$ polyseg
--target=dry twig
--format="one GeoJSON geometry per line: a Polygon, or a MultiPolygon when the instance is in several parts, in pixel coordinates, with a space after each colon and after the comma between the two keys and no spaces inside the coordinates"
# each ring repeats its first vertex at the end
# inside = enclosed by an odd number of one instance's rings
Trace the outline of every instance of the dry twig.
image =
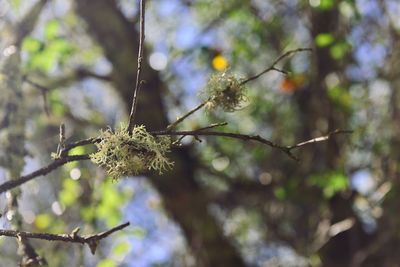
{"type": "Polygon", "coordinates": [[[48,165],[31,173],[12,180],[7,181],[0,185],[0,194],[19,186],[39,176],[43,176],[47,174],[61,166],[69,162],[84,160],[88,160],[89,159],[89,155],[73,155],[69,156],[66,156],[61,158],[54,161],[48,165]]]}
{"type": "Polygon", "coordinates": [[[310,48],[297,48],[299,49],[290,50],[286,52],[280,56],[267,68],[259,73],[244,80],[240,83],[243,85],[253,80],[257,79],[261,76],[270,71],[273,70],[280,72],[284,74],[287,74],[287,72],[283,70],[279,69],[278,69],[275,67],[280,61],[289,56],[296,53],[300,52],[309,51],[309,52],[313,50],[310,48]]]}
{"type": "Polygon", "coordinates": [[[131,133],[133,129],[135,116],[137,105],[137,96],[139,91],[142,84],[141,77],[141,73],[142,65],[141,65],[143,58],[144,45],[145,33],[145,0],[140,0],[140,32],[138,57],[137,59],[138,63],[137,70],[136,83],[134,91],[131,109],[130,115],[129,117],[128,132],[131,133]]]}
{"type": "Polygon", "coordinates": [[[297,161],[300,161],[296,156],[291,153],[293,149],[320,142],[329,140],[333,135],[346,133],[350,133],[353,131],[345,130],[336,130],[327,134],[327,135],[321,137],[315,138],[293,145],[289,146],[285,146],[277,144],[262,137],[258,135],[248,135],[237,133],[222,132],[210,131],[204,131],[203,129],[208,129],[207,127],[202,129],[197,130],[187,131],[160,131],[150,133],[156,136],[159,135],[182,136],[192,136],[196,137],[201,136],[210,136],[225,137],[243,140],[244,141],[255,141],[271,147],[276,148],[287,154],[288,156],[297,161]]]}
{"type": "Polygon", "coordinates": [[[57,241],[77,243],[83,244],[87,244],[90,249],[92,254],[95,254],[96,249],[100,241],[115,232],[123,229],[130,225],[128,221],[127,223],[122,224],[103,232],[97,234],[87,235],[82,236],[78,235],[79,229],[80,228],[76,228],[71,234],[61,234],[39,233],[35,233],[22,231],[8,230],[0,230],[0,236],[15,237],[19,239],[38,239],[50,241],[57,241]]]}

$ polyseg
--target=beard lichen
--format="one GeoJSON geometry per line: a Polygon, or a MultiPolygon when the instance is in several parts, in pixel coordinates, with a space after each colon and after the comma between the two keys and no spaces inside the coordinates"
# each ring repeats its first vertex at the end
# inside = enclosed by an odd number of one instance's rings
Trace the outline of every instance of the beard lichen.
{"type": "Polygon", "coordinates": [[[121,126],[118,130],[113,131],[109,129],[100,132],[99,140],[96,144],[97,148],[97,152],[90,155],[91,161],[105,168],[108,174],[115,179],[125,176],[132,175],[137,175],[147,170],[153,170],[157,171],[161,174],[165,170],[171,167],[174,164],[166,157],[166,153],[170,151],[171,139],[165,136],[156,137],[147,132],[144,125],[134,127],[130,135],[125,126],[121,126]]]}
{"type": "Polygon", "coordinates": [[[204,98],[208,100],[206,106],[207,109],[214,109],[217,107],[221,107],[224,111],[228,112],[232,112],[238,110],[241,106],[247,99],[245,92],[244,84],[243,86],[240,80],[233,75],[226,72],[225,72],[212,75],[206,86],[204,90],[201,94],[204,98]]]}

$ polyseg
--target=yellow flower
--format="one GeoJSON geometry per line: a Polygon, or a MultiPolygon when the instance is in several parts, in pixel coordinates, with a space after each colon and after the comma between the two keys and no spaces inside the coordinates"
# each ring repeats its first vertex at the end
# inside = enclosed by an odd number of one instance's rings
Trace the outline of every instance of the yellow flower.
{"type": "Polygon", "coordinates": [[[229,65],[227,59],[223,56],[219,54],[214,57],[212,61],[212,65],[215,70],[222,71],[226,70],[226,69],[228,66],[229,65]]]}

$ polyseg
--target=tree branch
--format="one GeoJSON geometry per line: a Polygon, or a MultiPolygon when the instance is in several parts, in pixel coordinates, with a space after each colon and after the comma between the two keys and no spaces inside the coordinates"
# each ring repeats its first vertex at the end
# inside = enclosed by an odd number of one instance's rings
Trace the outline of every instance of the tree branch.
{"type": "MultiPolygon", "coordinates": [[[[353,132],[349,130],[341,130],[339,129],[329,133],[327,135],[315,138],[289,146],[285,146],[277,144],[258,135],[249,135],[237,133],[210,131],[205,131],[212,128],[226,125],[225,121],[224,123],[216,123],[200,129],[188,131],[172,131],[168,130],[151,132],[150,133],[155,136],[165,135],[170,136],[192,136],[196,137],[201,136],[208,136],[225,137],[247,141],[255,141],[279,150],[283,152],[293,159],[299,162],[299,158],[292,154],[292,150],[298,148],[308,145],[330,140],[332,136],[339,134],[348,134],[353,132]]],[[[67,144],[61,152],[61,158],[42,168],[27,175],[6,182],[0,185],[0,194],[19,186],[39,176],[45,175],[57,168],[69,162],[89,159],[89,155],[75,155],[67,156],[68,151],[75,147],[91,144],[98,142],[99,138],[88,138],[86,139],[80,140],[73,143],[67,144]]]]}
{"type": "Polygon", "coordinates": [[[137,59],[138,63],[137,70],[136,83],[134,91],[131,109],[130,115],[129,117],[128,132],[131,133],[134,125],[134,122],[137,105],[137,96],[140,89],[142,83],[141,78],[142,63],[143,57],[144,44],[145,34],[145,0],[140,0],[140,30],[138,58],[137,59]]]}
{"type": "Polygon", "coordinates": [[[309,52],[313,50],[310,48],[296,48],[298,49],[290,50],[281,55],[267,68],[261,72],[242,81],[241,84],[242,85],[243,85],[249,82],[258,78],[264,74],[272,70],[274,70],[280,72],[284,74],[287,74],[287,72],[283,70],[279,69],[278,69],[275,67],[280,61],[289,56],[296,53],[300,52],[309,51],[309,52]]]}
{"type": "Polygon", "coordinates": [[[12,180],[7,181],[0,185],[0,194],[19,186],[39,176],[43,176],[49,173],[59,167],[65,164],[70,162],[83,160],[87,160],[89,159],[89,155],[73,155],[64,157],[61,158],[56,160],[50,164],[29,174],[20,177],[12,180]]]}
{"type": "Polygon", "coordinates": [[[204,107],[208,101],[205,101],[203,102],[179,118],[173,123],[171,124],[167,127],[167,131],[171,130],[188,117],[193,114],[197,111],[204,107]]]}
{"type": "Polygon", "coordinates": [[[27,36],[33,31],[37,21],[45,5],[48,1],[49,0],[40,0],[34,4],[19,23],[18,22],[17,29],[17,34],[16,38],[15,43],[18,46],[22,43],[23,39],[27,36]]]}
{"type": "Polygon", "coordinates": [[[342,134],[350,134],[354,132],[350,130],[344,130],[338,129],[334,131],[327,134],[327,135],[311,139],[294,145],[288,147],[288,149],[293,150],[293,149],[302,147],[308,145],[329,140],[333,135],[342,134]]]}
{"type": "Polygon", "coordinates": [[[88,245],[92,253],[95,254],[96,249],[100,241],[115,232],[123,229],[130,225],[128,221],[127,223],[122,224],[115,227],[106,231],[96,234],[80,236],[78,233],[80,229],[76,228],[71,234],[61,234],[39,233],[35,233],[22,231],[8,230],[0,230],[0,236],[15,237],[19,239],[23,238],[32,239],[38,239],[50,241],[58,241],[75,243],[86,244],[88,245]]]}
{"type": "Polygon", "coordinates": [[[156,136],[159,135],[182,136],[196,136],[194,137],[203,136],[210,136],[225,137],[243,140],[244,141],[255,141],[271,147],[276,148],[287,154],[291,158],[299,162],[299,160],[291,151],[296,148],[303,147],[303,146],[320,142],[329,140],[333,135],[346,133],[350,133],[353,131],[345,130],[336,130],[327,134],[327,135],[320,137],[311,139],[294,145],[288,146],[284,146],[277,144],[262,137],[258,135],[249,135],[237,133],[224,132],[208,131],[200,130],[184,131],[165,131],[151,132],[151,134],[156,136]]]}

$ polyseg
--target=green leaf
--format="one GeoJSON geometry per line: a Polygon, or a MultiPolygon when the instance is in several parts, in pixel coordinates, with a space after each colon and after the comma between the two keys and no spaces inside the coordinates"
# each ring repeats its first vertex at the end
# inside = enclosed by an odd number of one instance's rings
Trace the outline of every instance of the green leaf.
{"type": "Polygon", "coordinates": [[[91,222],[94,219],[95,215],[95,211],[96,211],[95,207],[91,206],[86,206],[88,207],[82,207],[80,210],[80,214],[83,220],[87,222],[91,222]]]}
{"type": "Polygon", "coordinates": [[[45,214],[40,214],[36,216],[35,221],[35,225],[38,229],[43,230],[47,228],[51,225],[52,220],[51,215],[43,213],[45,214]]]}
{"type": "Polygon", "coordinates": [[[11,5],[15,10],[19,10],[21,6],[21,0],[13,0],[9,2],[11,3],[11,5]]]}
{"type": "Polygon", "coordinates": [[[85,147],[83,146],[79,146],[77,147],[76,147],[72,149],[69,151],[69,155],[80,155],[85,154],[85,147]]]}
{"type": "Polygon", "coordinates": [[[133,227],[129,232],[134,236],[138,238],[143,238],[145,237],[147,233],[146,230],[140,227],[133,227]]]}
{"type": "Polygon", "coordinates": [[[347,176],[340,172],[329,172],[331,173],[326,173],[318,175],[313,176],[309,178],[309,183],[316,186],[320,187],[325,197],[329,199],[330,198],[337,193],[341,192],[347,189],[349,185],[349,180],[347,176]]]}
{"type": "Polygon", "coordinates": [[[59,91],[57,90],[52,90],[49,95],[49,100],[52,113],[57,116],[62,116],[66,113],[67,109],[66,107],[61,100],[62,96],[61,96],[59,91]]]}
{"type": "Polygon", "coordinates": [[[69,43],[64,39],[59,38],[54,40],[49,43],[47,49],[53,52],[57,55],[58,58],[69,54],[73,49],[72,45],[69,43]]]}
{"type": "Polygon", "coordinates": [[[334,41],[334,37],[329,33],[320,33],[322,34],[318,34],[315,38],[315,42],[317,46],[321,47],[325,47],[333,43],[334,41]]]}
{"type": "Polygon", "coordinates": [[[103,259],[105,260],[101,260],[97,265],[97,267],[115,267],[117,266],[115,262],[109,259],[103,259]]]}
{"type": "Polygon", "coordinates": [[[333,58],[337,60],[342,58],[346,55],[350,48],[351,48],[349,44],[345,42],[341,42],[334,44],[330,49],[330,53],[332,57],[333,58]]]}
{"type": "Polygon", "coordinates": [[[286,197],[286,191],[283,187],[279,187],[274,189],[274,193],[275,197],[279,199],[280,200],[284,200],[286,197]]]}
{"type": "Polygon", "coordinates": [[[327,10],[331,9],[334,5],[334,1],[332,0],[321,0],[320,3],[319,8],[322,10],[327,10]]]}
{"type": "Polygon", "coordinates": [[[80,193],[80,189],[77,181],[70,179],[65,179],[63,182],[63,188],[60,192],[59,194],[59,198],[60,202],[66,206],[66,207],[71,205],[74,204],[78,197],[80,193]]]}
{"type": "Polygon", "coordinates": [[[350,110],[353,100],[351,94],[345,89],[339,86],[337,86],[333,88],[328,88],[328,95],[331,100],[338,106],[345,109],[346,110],[350,110]]]}
{"type": "Polygon", "coordinates": [[[47,72],[52,69],[56,62],[57,58],[57,54],[50,50],[45,49],[42,52],[33,54],[31,58],[30,59],[29,64],[31,68],[39,70],[45,72],[47,72]]]}
{"type": "Polygon", "coordinates": [[[55,38],[56,37],[57,37],[59,30],[59,22],[56,20],[51,20],[45,25],[44,34],[46,39],[50,40],[55,38]]]}
{"type": "Polygon", "coordinates": [[[26,37],[23,41],[22,45],[22,49],[30,53],[33,53],[39,51],[42,45],[40,41],[31,37],[26,37]]]}
{"type": "Polygon", "coordinates": [[[130,245],[128,241],[124,241],[117,244],[117,245],[113,247],[112,252],[113,254],[120,255],[126,254],[129,250],[130,249],[130,245]]]}

